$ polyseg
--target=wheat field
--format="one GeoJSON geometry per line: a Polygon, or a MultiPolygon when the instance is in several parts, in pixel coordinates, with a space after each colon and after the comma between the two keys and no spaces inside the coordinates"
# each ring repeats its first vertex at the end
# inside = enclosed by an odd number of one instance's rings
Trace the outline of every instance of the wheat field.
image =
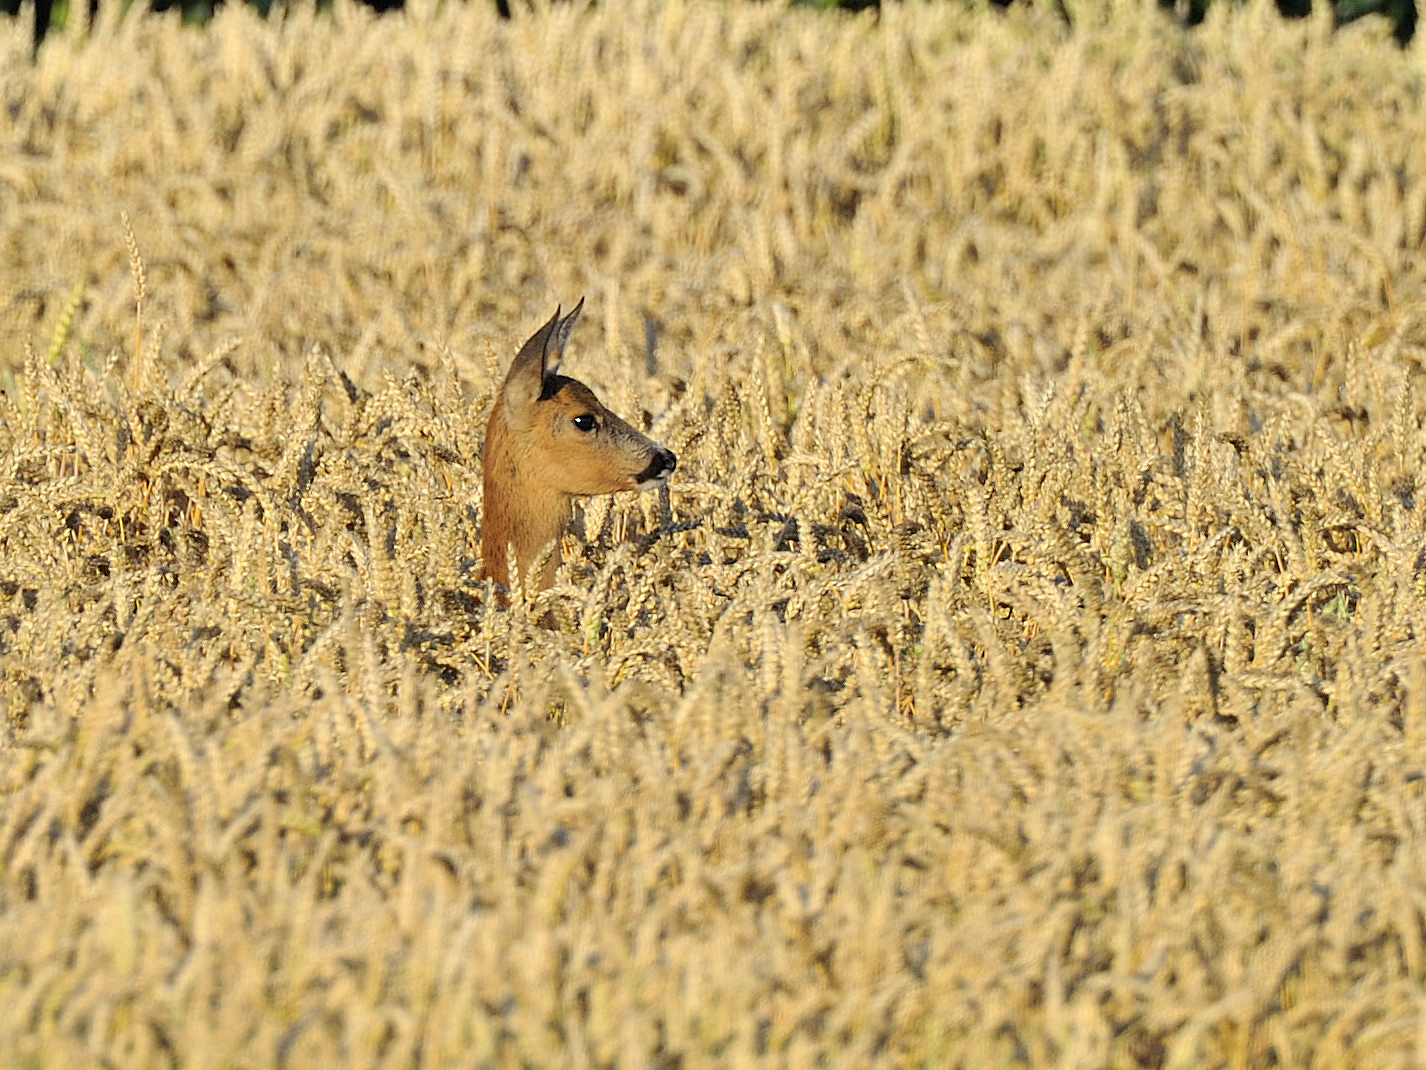
{"type": "Polygon", "coordinates": [[[262,19],[231,3],[202,31],[113,5],[48,40],[32,66],[24,20],[0,22],[0,1065],[17,1068],[1416,1067],[1426,1060],[1426,396],[1426,84],[1426,52],[1395,48],[1383,23],[1282,22],[1268,4],[1217,5],[1193,32],[1138,3],[1067,4],[1074,29],[1048,9],[899,5],[854,17],[739,3],[645,0],[540,6],[501,23],[487,4],[419,6],[384,20],[344,1],[262,19]],[[478,575],[483,422],[514,349],[554,308],[588,298],[565,368],[681,458],[668,493],[588,500],[571,528],[557,586],[503,609],[478,575]]]}

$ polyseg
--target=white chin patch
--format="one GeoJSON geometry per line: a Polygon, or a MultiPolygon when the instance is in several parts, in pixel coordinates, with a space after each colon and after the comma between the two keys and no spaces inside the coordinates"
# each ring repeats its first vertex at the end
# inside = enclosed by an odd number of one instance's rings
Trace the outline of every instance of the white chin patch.
{"type": "Polygon", "coordinates": [[[658,477],[641,482],[635,485],[637,490],[642,491],[653,489],[660,487],[667,483],[669,473],[666,472],[658,477]]]}

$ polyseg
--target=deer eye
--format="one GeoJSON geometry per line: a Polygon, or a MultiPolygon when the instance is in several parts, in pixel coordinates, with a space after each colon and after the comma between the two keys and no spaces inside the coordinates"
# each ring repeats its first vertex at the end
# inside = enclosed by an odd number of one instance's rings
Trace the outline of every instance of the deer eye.
{"type": "Polygon", "coordinates": [[[587,413],[583,413],[573,418],[573,425],[582,432],[589,433],[597,429],[598,423],[595,417],[587,413]]]}

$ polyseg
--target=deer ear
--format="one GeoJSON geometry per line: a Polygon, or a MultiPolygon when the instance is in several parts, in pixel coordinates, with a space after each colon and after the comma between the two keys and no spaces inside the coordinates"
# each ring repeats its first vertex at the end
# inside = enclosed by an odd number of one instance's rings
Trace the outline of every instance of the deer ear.
{"type": "Polygon", "coordinates": [[[582,297],[569,315],[560,320],[557,309],[556,317],[557,325],[546,342],[544,375],[547,377],[556,375],[564,354],[565,349],[570,336],[583,308],[584,298],[582,297]]]}
{"type": "Polygon", "coordinates": [[[557,307],[555,315],[530,337],[521,348],[510,368],[501,392],[507,408],[517,412],[525,410],[540,398],[547,375],[552,374],[547,367],[547,360],[552,341],[561,327],[560,311],[557,307]]]}

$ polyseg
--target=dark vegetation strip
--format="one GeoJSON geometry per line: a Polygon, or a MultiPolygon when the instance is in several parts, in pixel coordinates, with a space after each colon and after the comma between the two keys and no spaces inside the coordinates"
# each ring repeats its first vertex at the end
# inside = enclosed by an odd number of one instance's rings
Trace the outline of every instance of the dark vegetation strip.
{"type": "MultiPolygon", "coordinates": [[[[1382,15],[1391,23],[1395,39],[1404,46],[1413,39],[1417,21],[1416,0],[1330,0],[1338,27],[1370,14],[1382,15]]],[[[33,39],[36,53],[49,29],[64,27],[69,15],[72,0],[34,0],[33,39]]],[[[151,0],[150,7],[159,12],[180,8],[184,21],[196,25],[206,24],[223,0],[151,0]]],[[[1202,22],[1212,0],[1158,0],[1159,7],[1185,25],[1194,26],[1202,22]]],[[[856,11],[880,6],[880,0],[791,0],[795,4],[820,8],[856,11]]],[[[1312,0],[1274,0],[1279,11],[1284,18],[1305,18],[1312,11],[1312,0]]],[[[379,12],[404,9],[404,0],[358,0],[379,12]]],[[[21,17],[24,0],[0,0],[0,11],[13,17],[21,17]]],[[[279,0],[241,0],[266,15],[279,0]]],[[[510,0],[471,0],[475,2],[493,2],[502,17],[510,18],[510,0]]],[[[1073,20],[1061,0],[1054,0],[1056,8],[1068,23],[1073,20]]],[[[88,4],[91,23],[97,11],[98,0],[77,0],[88,4]]],[[[1007,7],[1016,0],[990,0],[998,7],[1007,7]]],[[[330,7],[331,0],[317,0],[318,7],[330,7]]],[[[125,0],[125,7],[129,7],[133,0],[125,0]]],[[[1239,0],[1219,0],[1230,4],[1239,0]]]]}

